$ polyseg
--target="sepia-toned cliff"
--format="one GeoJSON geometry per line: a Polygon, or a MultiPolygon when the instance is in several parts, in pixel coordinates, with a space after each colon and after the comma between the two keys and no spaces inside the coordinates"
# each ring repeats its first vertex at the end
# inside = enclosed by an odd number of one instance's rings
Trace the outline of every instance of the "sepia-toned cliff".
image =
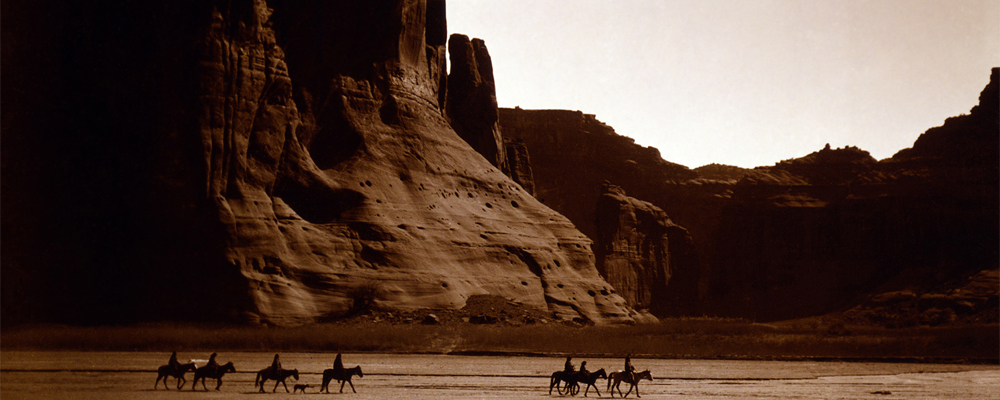
{"type": "MultiPolygon", "coordinates": [[[[532,157],[537,197],[569,217],[600,246],[608,246],[594,222],[603,180],[662,211],[690,233],[698,260],[697,310],[691,312],[769,320],[815,315],[849,308],[880,292],[909,288],[919,293],[997,267],[998,193],[998,69],[993,69],[990,81],[970,114],[954,117],[920,135],[913,146],[886,160],[876,161],[866,151],[853,147],[820,150],[806,156],[748,170],[714,164],[693,170],[661,160],[655,149],[642,147],[588,115],[572,111],[501,109],[501,126],[506,136],[524,140],[532,157]]],[[[628,262],[643,263],[644,256],[636,256],[628,262]]]]}
{"type": "Polygon", "coordinates": [[[579,232],[569,220],[541,203],[497,167],[507,162],[501,137],[489,161],[453,130],[447,115],[446,32],[443,0],[316,2],[265,0],[128,2],[97,8],[55,1],[23,9],[61,27],[53,33],[32,25],[13,27],[15,51],[25,51],[30,37],[40,54],[12,72],[27,83],[48,79],[36,88],[20,83],[4,90],[4,104],[16,91],[31,91],[17,116],[4,110],[4,311],[8,304],[29,307],[17,318],[76,322],[129,321],[138,319],[227,320],[288,325],[333,319],[357,308],[359,302],[388,309],[461,308],[470,296],[490,293],[551,313],[556,319],[604,322],[633,322],[626,302],[597,274],[590,238],[579,232]],[[21,160],[39,179],[9,178],[8,164],[21,160]],[[26,200],[6,201],[13,190],[26,200]],[[15,228],[5,216],[19,214],[15,228]],[[21,121],[21,118],[46,117],[48,120],[21,121]],[[48,66],[46,57],[63,59],[48,66]],[[9,241],[11,231],[24,239],[9,241]]]}

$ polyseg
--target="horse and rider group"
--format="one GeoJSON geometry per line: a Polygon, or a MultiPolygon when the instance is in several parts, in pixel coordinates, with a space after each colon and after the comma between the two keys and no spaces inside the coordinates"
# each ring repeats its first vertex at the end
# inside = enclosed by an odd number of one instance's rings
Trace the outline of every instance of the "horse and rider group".
{"type": "MultiPolygon", "coordinates": [[[[228,372],[236,372],[232,362],[220,366],[215,360],[217,353],[212,353],[206,365],[197,368],[193,362],[185,364],[178,363],[176,352],[173,352],[167,364],[159,367],[154,389],[158,386],[161,379],[165,388],[169,389],[167,385],[167,377],[173,377],[177,379],[177,389],[181,390],[187,380],[183,377],[187,371],[195,371],[195,377],[192,383],[192,390],[197,390],[196,385],[200,379],[204,390],[208,390],[205,383],[205,378],[215,378],[217,383],[215,390],[219,390],[222,385],[222,377],[228,372]]],[[[271,365],[257,372],[254,384],[263,394],[265,382],[269,380],[276,381],[272,392],[276,391],[277,385],[282,384],[287,393],[289,390],[285,381],[289,376],[299,381],[299,371],[295,369],[286,369],[282,368],[279,355],[275,354],[271,365]]],[[[340,389],[341,394],[345,383],[349,383],[352,390],[356,393],[352,380],[352,376],[364,377],[360,366],[347,369],[343,367],[342,355],[338,353],[335,359],[333,368],[324,370],[320,391],[329,393],[328,386],[332,380],[336,380],[341,384],[340,389]]],[[[293,390],[305,392],[309,385],[305,384],[295,384],[293,390]]]]}
{"type": "Polygon", "coordinates": [[[581,383],[585,384],[585,397],[589,392],[590,387],[594,387],[596,393],[600,397],[600,393],[596,384],[597,379],[603,378],[608,380],[606,391],[610,392],[611,397],[615,397],[613,392],[617,389],[620,396],[627,397],[634,389],[637,397],[641,397],[639,393],[638,382],[643,379],[652,381],[651,372],[647,370],[637,373],[632,365],[630,356],[626,356],[623,370],[613,372],[609,374],[602,368],[594,372],[588,371],[584,360],[580,365],[580,371],[575,371],[571,357],[567,357],[564,366],[564,370],[554,372],[550,377],[549,395],[554,387],[560,395],[567,394],[572,396],[578,394],[581,383]],[[628,391],[623,394],[620,387],[621,382],[630,383],[628,391]]]}
{"type": "MultiPolygon", "coordinates": [[[[550,380],[549,395],[554,387],[559,394],[575,396],[579,392],[580,384],[584,384],[586,397],[592,386],[599,397],[600,393],[596,385],[597,379],[607,379],[607,389],[613,398],[616,389],[623,398],[628,396],[634,388],[637,397],[640,397],[638,383],[643,379],[652,381],[650,370],[636,372],[631,363],[630,356],[625,356],[624,370],[608,373],[602,368],[594,372],[587,371],[586,361],[581,362],[578,372],[573,366],[571,357],[566,358],[564,369],[553,373],[550,380]],[[630,384],[629,390],[623,394],[620,386],[622,382],[630,384]]],[[[192,383],[192,390],[197,390],[196,386],[200,380],[204,390],[208,391],[205,381],[209,377],[216,380],[215,391],[221,389],[223,376],[228,372],[237,372],[232,362],[221,365],[216,362],[217,353],[212,353],[205,366],[197,367],[193,361],[182,365],[177,359],[177,353],[173,352],[167,364],[159,367],[154,389],[157,388],[161,379],[165,388],[170,389],[167,385],[167,377],[177,378],[177,389],[181,390],[186,382],[184,376],[187,371],[194,371],[194,379],[192,383]]],[[[279,354],[275,354],[271,365],[258,371],[253,385],[263,394],[265,390],[264,385],[269,379],[275,381],[272,393],[280,383],[289,392],[285,381],[289,376],[299,381],[299,371],[295,369],[284,369],[281,365],[279,354]]],[[[333,379],[340,383],[340,392],[343,393],[345,383],[350,384],[352,391],[356,393],[352,380],[352,376],[364,377],[360,366],[347,369],[343,366],[342,355],[338,353],[335,358],[333,368],[324,370],[322,381],[319,391],[329,393],[328,386],[333,379]]],[[[310,387],[306,384],[295,384],[293,392],[304,391],[310,387]]]]}

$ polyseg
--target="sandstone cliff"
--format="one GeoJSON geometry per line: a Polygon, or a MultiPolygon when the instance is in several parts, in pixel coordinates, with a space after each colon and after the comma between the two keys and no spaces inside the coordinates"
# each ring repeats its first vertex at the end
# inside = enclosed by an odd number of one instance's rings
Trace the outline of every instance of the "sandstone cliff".
{"type": "Polygon", "coordinates": [[[692,312],[698,296],[700,265],[695,244],[686,230],[672,221],[662,209],[664,202],[653,205],[637,199],[663,199],[654,195],[668,182],[687,181],[697,178],[698,174],[685,167],[662,160],[657,149],[637,146],[631,138],[618,135],[613,129],[590,115],[579,112],[556,110],[526,110],[518,109],[500,109],[500,121],[505,136],[524,142],[531,157],[536,197],[573,220],[578,228],[594,240],[598,266],[605,278],[634,306],[649,310],[658,315],[692,312]]]}
{"type": "Polygon", "coordinates": [[[858,148],[824,149],[801,158],[754,170],[735,186],[731,203],[724,208],[723,216],[729,223],[714,236],[718,274],[714,291],[720,300],[712,307],[725,310],[740,299],[751,299],[740,313],[773,320],[847,308],[880,291],[907,289],[918,293],[986,269],[997,269],[998,215],[998,124],[996,108],[998,74],[996,68],[972,113],[948,119],[943,126],[930,129],[917,139],[913,149],[902,150],[892,158],[877,162],[858,148]],[[788,298],[798,299],[793,305],[786,304],[788,298]]]}
{"type": "Polygon", "coordinates": [[[509,170],[505,146],[498,122],[498,108],[491,59],[484,41],[480,39],[469,39],[466,35],[452,34],[448,43],[451,62],[451,68],[448,76],[447,99],[447,114],[451,121],[451,125],[461,137],[495,166],[505,172],[509,170]]]}
{"type": "Polygon", "coordinates": [[[461,308],[471,295],[500,295],[563,318],[605,322],[631,322],[630,310],[597,273],[590,240],[561,215],[542,204],[496,167],[507,158],[485,159],[454,131],[446,117],[445,12],[442,0],[352,1],[194,1],[124,2],[99,8],[54,1],[22,10],[61,29],[56,34],[32,25],[16,25],[14,51],[28,53],[27,38],[34,39],[39,56],[14,72],[26,82],[42,82],[36,89],[21,83],[3,94],[27,101],[16,117],[4,108],[4,275],[5,315],[9,304],[29,307],[28,318],[94,322],[144,319],[237,320],[284,324],[304,323],[342,315],[361,300],[386,308],[461,308]],[[19,176],[9,181],[11,160],[24,161],[40,180],[19,176]],[[22,247],[7,239],[15,229],[23,230],[22,247]],[[19,191],[28,201],[8,203],[9,190],[19,191]],[[23,227],[9,226],[6,216],[19,213],[23,227]],[[8,286],[7,276],[16,276],[21,289],[8,286]],[[47,141],[24,138],[43,135],[47,141]]]}
{"type": "Polygon", "coordinates": [[[673,223],[661,209],[647,202],[630,197],[619,187],[605,183],[604,192],[597,201],[595,253],[598,271],[634,309],[649,309],[655,315],[686,313],[695,311],[698,275],[696,255],[690,235],[685,229],[673,223]]]}
{"type": "MultiPolygon", "coordinates": [[[[537,196],[558,211],[565,214],[600,245],[599,234],[587,227],[594,220],[600,182],[606,180],[661,210],[690,232],[697,255],[699,312],[770,320],[818,314],[848,308],[879,292],[909,287],[918,292],[997,266],[998,219],[998,164],[997,69],[993,69],[990,82],[970,114],[948,119],[943,126],[928,130],[909,148],[886,160],[876,161],[866,151],[853,147],[820,150],[807,156],[749,170],[710,166],[699,168],[705,175],[661,160],[655,150],[639,146],[588,115],[569,111],[501,109],[501,126],[507,136],[524,139],[532,156],[537,196]]],[[[644,257],[638,255],[630,261],[641,263],[644,257]]]]}

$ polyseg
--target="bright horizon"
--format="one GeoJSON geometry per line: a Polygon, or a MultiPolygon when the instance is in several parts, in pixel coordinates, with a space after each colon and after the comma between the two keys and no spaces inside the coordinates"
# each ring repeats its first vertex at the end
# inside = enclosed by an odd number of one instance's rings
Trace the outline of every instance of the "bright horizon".
{"type": "Polygon", "coordinates": [[[989,80],[990,68],[1000,66],[1000,2],[976,0],[943,1],[785,0],[623,0],[518,0],[502,1],[454,0],[447,3],[448,31],[484,40],[492,58],[499,106],[512,108],[577,110],[591,114],[641,145],[656,147],[664,159],[693,168],[712,163],[749,167],[771,165],[785,159],[800,157],[823,148],[828,142],[832,147],[857,146],[881,160],[912,144],[921,133],[944,122],[949,117],[968,113],[989,80]]]}

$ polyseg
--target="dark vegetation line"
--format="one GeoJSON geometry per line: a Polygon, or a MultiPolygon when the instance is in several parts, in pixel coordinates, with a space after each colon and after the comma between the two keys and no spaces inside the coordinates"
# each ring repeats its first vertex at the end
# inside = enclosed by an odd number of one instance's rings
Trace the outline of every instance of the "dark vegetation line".
{"type": "Polygon", "coordinates": [[[147,325],[90,327],[34,326],[4,330],[0,336],[3,351],[23,350],[132,351],[170,351],[178,349],[212,351],[239,351],[354,352],[408,354],[439,354],[481,356],[559,356],[618,357],[625,353],[644,358],[681,359],[956,363],[997,364],[1000,360],[1000,327],[993,325],[946,327],[918,327],[895,329],[864,327],[839,327],[835,330],[809,324],[758,324],[735,320],[711,319],[678,319],[650,325],[569,327],[561,324],[514,326],[464,324],[453,325],[325,324],[288,328],[205,325],[147,325]]]}

